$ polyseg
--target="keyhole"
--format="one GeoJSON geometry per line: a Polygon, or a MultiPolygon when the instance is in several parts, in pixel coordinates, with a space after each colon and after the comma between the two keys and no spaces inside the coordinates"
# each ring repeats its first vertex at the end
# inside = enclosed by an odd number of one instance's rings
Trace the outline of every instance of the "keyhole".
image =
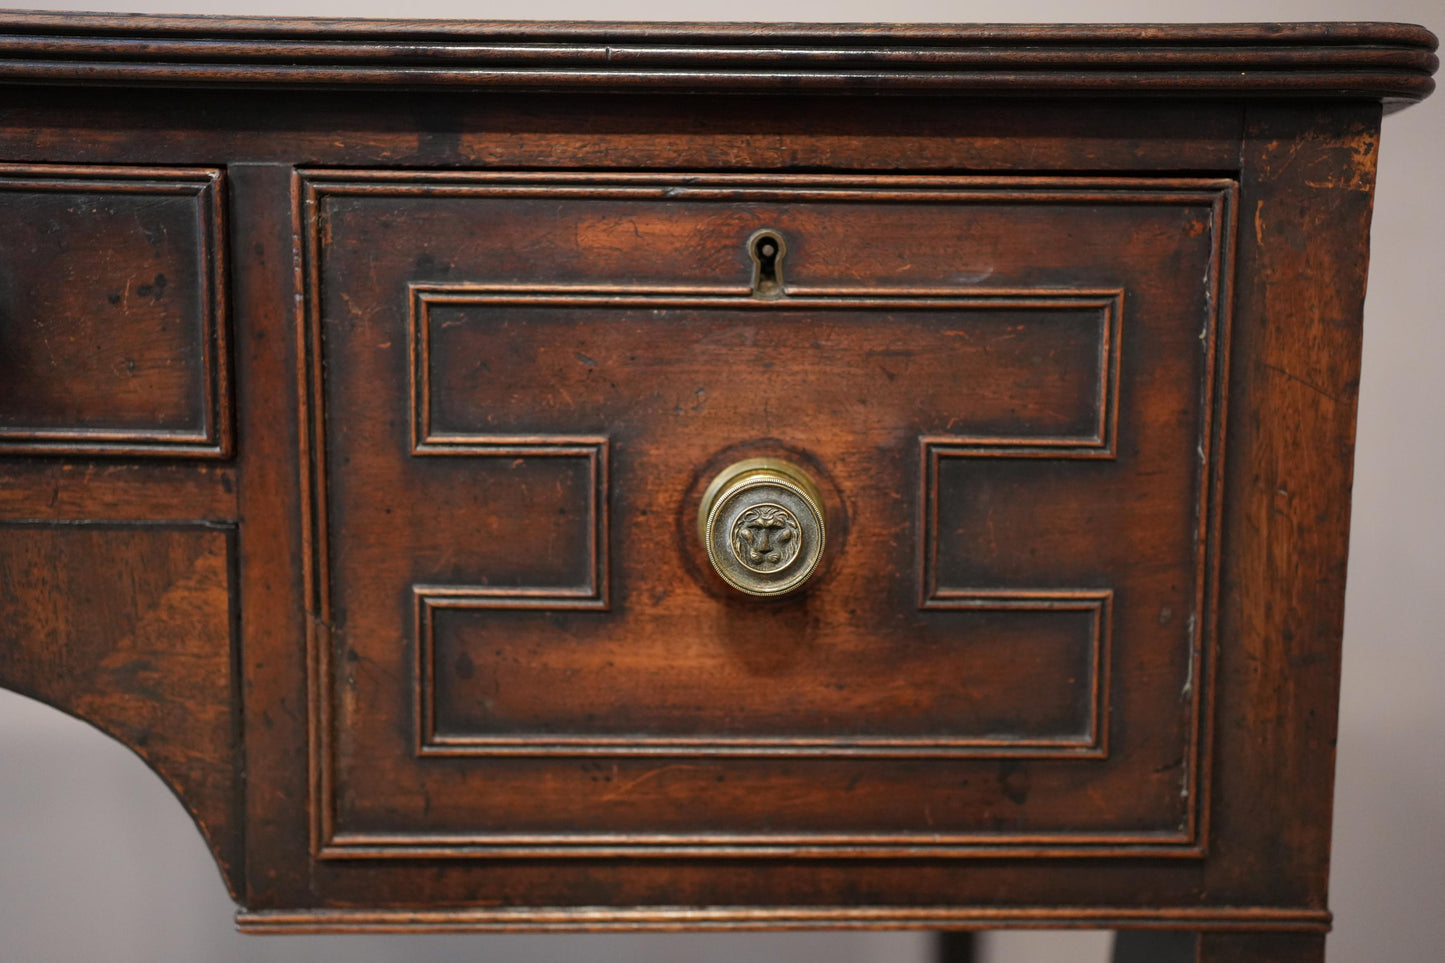
{"type": "Polygon", "coordinates": [[[781,235],[776,231],[765,229],[752,234],[748,242],[748,250],[754,265],[752,285],[753,295],[760,298],[777,298],[784,294],[782,264],[786,251],[786,246],[781,235]]]}

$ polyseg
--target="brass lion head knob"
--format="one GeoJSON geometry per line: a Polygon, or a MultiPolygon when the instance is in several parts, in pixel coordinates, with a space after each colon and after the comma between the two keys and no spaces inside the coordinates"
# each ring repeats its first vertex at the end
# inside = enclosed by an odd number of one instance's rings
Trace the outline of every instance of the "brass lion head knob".
{"type": "Polygon", "coordinates": [[[827,516],[819,489],[806,471],[788,462],[767,457],[738,461],[721,471],[707,486],[699,510],[699,532],[713,568],[733,588],[753,596],[780,596],[800,588],[816,570],[823,555],[827,516]]]}

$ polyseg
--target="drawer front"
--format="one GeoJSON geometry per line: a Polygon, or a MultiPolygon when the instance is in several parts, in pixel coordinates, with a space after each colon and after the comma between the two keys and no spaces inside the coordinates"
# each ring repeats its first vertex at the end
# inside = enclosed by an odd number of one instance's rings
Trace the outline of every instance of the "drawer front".
{"type": "Polygon", "coordinates": [[[221,243],[222,173],[213,169],[90,166],[0,165],[0,402],[0,454],[143,455],[217,457],[229,454],[230,422],[221,243]]]}
{"type": "Polygon", "coordinates": [[[572,853],[1193,855],[1204,848],[1215,512],[1235,186],[1207,179],[725,177],[313,172],[304,175],[307,445],[316,667],[311,683],[316,831],[322,857],[572,853]],[[765,600],[738,593],[713,573],[696,528],[706,484],[733,461],[783,458],[815,478],[829,524],[822,564],[800,593],[765,600]],[[751,239],[761,229],[781,239],[780,294],[760,285],[751,239]]]}

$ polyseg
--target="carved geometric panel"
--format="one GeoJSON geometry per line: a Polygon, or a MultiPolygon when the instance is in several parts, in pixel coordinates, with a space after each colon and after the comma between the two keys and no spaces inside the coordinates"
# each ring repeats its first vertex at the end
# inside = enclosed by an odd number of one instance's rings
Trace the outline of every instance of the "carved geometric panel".
{"type": "Polygon", "coordinates": [[[892,668],[911,680],[906,703],[891,686],[872,698],[850,693],[864,684],[843,665],[826,677],[821,693],[791,691],[732,676],[721,659],[679,666],[669,674],[666,688],[649,691],[629,673],[615,629],[587,610],[597,608],[587,600],[555,595],[480,594],[464,589],[417,588],[418,754],[425,756],[651,756],[701,758],[784,756],[791,758],[1068,759],[1103,758],[1106,704],[1101,665],[1106,665],[1111,593],[1081,592],[1065,597],[979,599],[947,627],[968,641],[946,646],[947,630],[936,630],[907,663],[892,668]],[[983,673],[983,666],[1028,665],[1027,677],[1015,681],[983,673]]]}
{"type": "Polygon", "coordinates": [[[574,586],[546,587],[527,586],[507,587],[458,584],[413,586],[416,605],[415,641],[416,655],[414,698],[418,755],[425,755],[441,748],[446,742],[437,738],[437,673],[434,640],[435,620],[439,613],[450,611],[494,612],[520,610],[541,613],[563,610],[606,611],[608,607],[608,439],[584,435],[503,435],[460,431],[442,436],[431,429],[431,383],[430,320],[424,287],[412,291],[408,341],[413,360],[409,378],[412,415],[412,455],[428,457],[554,458],[583,459],[590,479],[588,504],[584,512],[594,536],[587,547],[588,563],[583,581],[574,586]]]}
{"type": "Polygon", "coordinates": [[[753,856],[1198,855],[1203,845],[1215,449],[1233,190],[1224,180],[801,177],[332,171],[300,174],[308,319],[306,450],[312,462],[315,851],[324,858],[707,854],[753,856]],[[797,454],[833,493],[830,566],[806,593],[762,607],[726,595],[696,563],[689,500],[740,444],[756,441],[797,454]],[[761,226],[789,238],[788,291],[775,301],[752,298],[742,242],[761,226]]]}
{"type": "Polygon", "coordinates": [[[586,487],[589,502],[582,513],[593,536],[586,546],[587,563],[583,568],[584,578],[575,585],[550,587],[524,586],[509,587],[468,584],[413,585],[416,606],[415,641],[417,657],[414,698],[419,755],[436,748],[436,677],[433,621],[439,611],[498,611],[521,610],[539,613],[566,610],[605,612],[609,608],[607,486],[607,444],[605,439],[570,438],[554,440],[545,436],[526,440],[477,436],[448,443],[431,443],[416,447],[416,455],[448,454],[472,457],[581,459],[590,482],[586,487]]]}
{"type": "Polygon", "coordinates": [[[231,428],[222,241],[223,175],[219,170],[179,168],[71,167],[0,165],[0,351],[8,360],[0,385],[0,452],[93,455],[224,457],[229,453],[231,428]]]}
{"type": "Polygon", "coordinates": [[[539,607],[542,600],[550,600],[571,608],[607,609],[609,590],[608,565],[609,531],[608,508],[608,443],[605,437],[536,435],[526,437],[477,435],[417,446],[413,453],[420,456],[476,459],[535,460],[562,466],[577,480],[575,488],[579,499],[575,513],[583,536],[579,541],[575,577],[560,584],[503,586],[456,584],[416,585],[418,597],[474,599],[477,607],[539,607]]]}
{"type": "MultiPolygon", "coordinates": [[[[995,618],[961,619],[992,638],[990,643],[920,649],[918,667],[907,669],[916,710],[906,712],[887,698],[866,700],[867,679],[839,670],[832,686],[770,693],[718,664],[679,662],[664,689],[633,678],[611,653],[628,648],[626,627],[584,615],[547,616],[549,610],[577,607],[573,597],[474,590],[417,588],[418,753],[454,756],[527,755],[845,756],[1086,758],[1101,753],[1110,593],[1083,593],[1069,601],[1001,601],[995,618]],[[962,681],[1000,664],[1005,649],[1032,666],[1027,690],[962,681]],[[587,678],[587,687],[567,686],[568,678],[587,678]]],[[[764,346],[729,345],[716,359],[749,366],[803,352],[809,340],[829,342],[840,366],[860,366],[898,342],[941,340],[925,368],[915,361],[912,378],[874,387],[877,404],[947,380],[951,370],[971,370],[966,422],[980,432],[998,434],[995,425],[1029,425],[1039,443],[1107,456],[1115,419],[1120,293],[1079,291],[1000,291],[948,297],[903,291],[868,297],[795,297],[762,305],[753,298],[665,291],[516,288],[436,283],[411,287],[413,454],[523,454],[587,439],[478,433],[478,419],[494,431],[543,417],[553,404],[584,413],[603,409],[618,388],[556,368],[609,368],[640,343],[657,345],[673,332],[683,348],[667,357],[666,370],[685,380],[701,362],[685,347],[693,336],[705,341],[758,317],[777,316],[764,346]],[[482,382],[488,399],[515,399],[505,407],[469,401],[482,382]]],[[[793,387],[822,412],[832,405],[826,369],[812,385],[793,387]]],[[[729,408],[745,403],[715,381],[709,402],[729,408]]]]}
{"type": "MultiPolygon", "coordinates": [[[[794,431],[827,430],[845,417],[865,418],[853,381],[840,374],[867,372],[875,406],[913,399],[923,424],[942,417],[959,433],[945,440],[1016,452],[1024,444],[1044,454],[1085,452],[1094,457],[1111,457],[1115,426],[1122,291],[1089,289],[940,291],[896,289],[842,296],[801,291],[778,301],[760,301],[745,294],[629,287],[625,289],[543,284],[520,286],[433,282],[410,286],[409,334],[414,453],[476,450],[541,441],[509,428],[546,423],[548,444],[567,444],[566,418],[578,415],[599,429],[626,386],[588,373],[621,370],[641,356],[635,345],[651,340],[668,379],[708,384],[701,395],[657,399],[679,413],[695,407],[742,411],[754,389],[746,379],[716,378],[715,371],[778,366],[786,372],[789,406],[772,417],[794,431]],[[825,347],[827,362],[808,366],[791,360],[825,347]],[[479,385],[486,385],[488,405],[476,400],[479,385]]],[[[737,433],[765,431],[767,426],[742,423],[737,433]]]]}

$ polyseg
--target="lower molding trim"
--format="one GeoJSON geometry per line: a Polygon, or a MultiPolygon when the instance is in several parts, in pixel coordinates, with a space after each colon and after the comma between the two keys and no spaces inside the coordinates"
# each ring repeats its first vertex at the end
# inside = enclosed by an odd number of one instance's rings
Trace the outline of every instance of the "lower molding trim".
{"type": "Polygon", "coordinates": [[[655,931],[835,929],[1186,929],[1190,930],[1328,932],[1332,918],[1327,910],[1273,907],[1122,908],[1118,907],[698,907],[681,906],[595,907],[519,907],[432,909],[310,909],[243,911],[236,916],[239,930],[249,933],[436,932],[655,931]]]}

